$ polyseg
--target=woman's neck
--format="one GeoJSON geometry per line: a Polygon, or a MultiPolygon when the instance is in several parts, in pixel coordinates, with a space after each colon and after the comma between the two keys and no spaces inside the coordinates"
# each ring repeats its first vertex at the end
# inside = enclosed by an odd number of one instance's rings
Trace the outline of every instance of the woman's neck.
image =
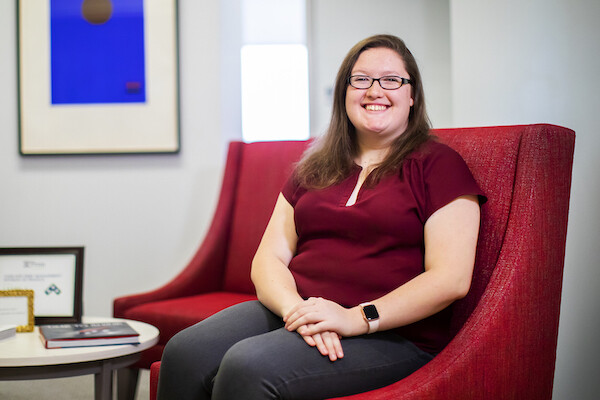
{"type": "Polygon", "coordinates": [[[360,146],[359,153],[355,159],[355,163],[360,166],[365,170],[371,169],[375,167],[383,161],[387,155],[390,147],[378,148],[367,148],[363,146],[360,146]]]}
{"type": "Polygon", "coordinates": [[[373,168],[385,160],[388,154],[393,142],[392,138],[377,137],[361,135],[358,135],[358,153],[354,161],[364,169],[369,168],[373,168]]]}

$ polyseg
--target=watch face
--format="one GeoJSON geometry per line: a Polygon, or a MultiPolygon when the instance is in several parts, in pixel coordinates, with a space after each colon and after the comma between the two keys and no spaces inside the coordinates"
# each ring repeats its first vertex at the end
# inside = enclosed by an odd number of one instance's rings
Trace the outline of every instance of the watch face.
{"type": "Polygon", "coordinates": [[[379,318],[379,315],[375,305],[370,304],[363,307],[363,311],[365,316],[367,320],[375,320],[379,318]]]}

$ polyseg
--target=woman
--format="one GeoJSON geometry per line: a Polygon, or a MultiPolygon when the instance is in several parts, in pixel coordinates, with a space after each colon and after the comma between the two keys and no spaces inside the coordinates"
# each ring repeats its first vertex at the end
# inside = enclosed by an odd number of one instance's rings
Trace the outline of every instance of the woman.
{"type": "Polygon", "coordinates": [[[469,292],[480,218],[479,200],[486,201],[460,155],[430,137],[421,79],[416,62],[402,40],[387,34],[365,39],[350,50],[339,71],[335,87],[333,113],[329,130],[303,158],[280,195],[252,264],[252,278],[259,301],[243,303],[227,309],[176,335],[166,346],[159,381],[159,399],[321,399],[372,390],[398,381],[430,361],[448,342],[449,305],[469,292]]]}

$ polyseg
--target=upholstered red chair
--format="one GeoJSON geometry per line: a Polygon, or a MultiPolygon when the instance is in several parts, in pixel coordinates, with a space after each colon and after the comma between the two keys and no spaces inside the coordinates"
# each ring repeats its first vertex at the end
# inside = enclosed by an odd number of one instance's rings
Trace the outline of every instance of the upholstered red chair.
{"type": "MultiPolygon", "coordinates": [[[[551,399],[552,392],[574,144],[574,131],[551,125],[513,126],[435,130],[434,134],[463,156],[488,198],[482,209],[482,222],[473,282],[468,296],[454,305],[453,340],[435,359],[405,379],[384,388],[343,398],[356,400],[397,399],[551,399]]],[[[145,354],[140,367],[148,367],[151,362],[159,359],[164,344],[176,332],[231,304],[255,298],[249,278],[250,262],[282,183],[305,146],[304,142],[231,143],[218,209],[206,239],[186,269],[169,284],[152,292],[115,300],[115,316],[141,320],[158,326],[161,331],[161,340],[158,346],[145,354]]],[[[151,399],[155,398],[160,362],[155,362],[151,369],[151,399]]]]}

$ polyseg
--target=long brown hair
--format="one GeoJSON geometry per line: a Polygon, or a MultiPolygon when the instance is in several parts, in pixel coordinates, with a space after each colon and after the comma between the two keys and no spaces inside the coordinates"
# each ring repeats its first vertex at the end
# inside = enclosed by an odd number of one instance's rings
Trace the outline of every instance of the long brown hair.
{"type": "Polygon", "coordinates": [[[392,143],[390,151],[384,160],[369,174],[366,184],[374,185],[385,175],[399,170],[405,158],[418,147],[429,139],[430,122],[426,112],[423,87],[420,73],[415,58],[400,38],[390,35],[377,35],[365,39],[355,45],[347,54],[339,69],[335,83],[332,116],[328,130],[309,148],[296,168],[296,178],[303,187],[315,189],[325,188],[341,182],[350,175],[358,149],[356,130],[347,116],[345,101],[349,77],[353,68],[361,53],[371,48],[387,48],[396,51],[403,60],[410,79],[414,103],[410,110],[407,130],[392,143]]]}

